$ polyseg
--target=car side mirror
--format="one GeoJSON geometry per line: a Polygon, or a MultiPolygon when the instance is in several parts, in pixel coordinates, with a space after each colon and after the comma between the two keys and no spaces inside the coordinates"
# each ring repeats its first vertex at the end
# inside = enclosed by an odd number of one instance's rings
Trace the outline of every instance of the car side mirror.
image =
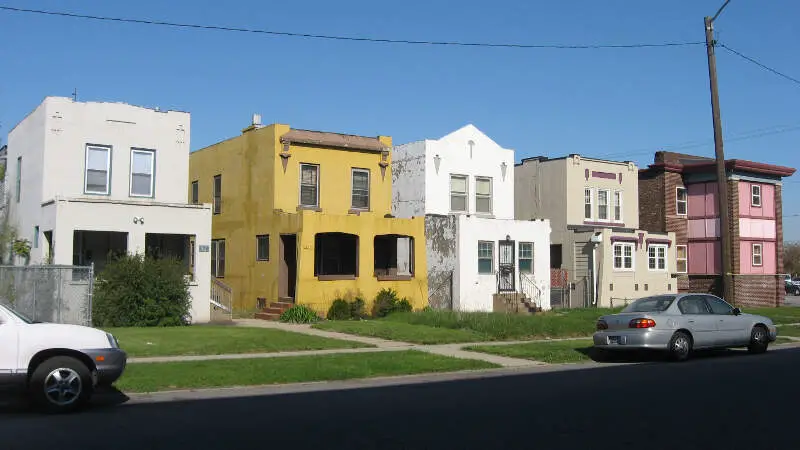
{"type": "Polygon", "coordinates": [[[732,312],[734,316],[735,315],[739,316],[738,315],[742,314],[742,311],[737,307],[735,308],[734,308],[732,312]]]}

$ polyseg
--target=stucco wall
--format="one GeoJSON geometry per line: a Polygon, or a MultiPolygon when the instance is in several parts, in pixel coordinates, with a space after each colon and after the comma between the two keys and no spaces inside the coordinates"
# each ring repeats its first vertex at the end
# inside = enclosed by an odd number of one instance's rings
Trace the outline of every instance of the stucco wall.
{"type": "Polygon", "coordinates": [[[514,194],[515,214],[516,219],[525,220],[543,218],[550,220],[553,231],[557,232],[566,230],[566,205],[567,199],[566,176],[566,165],[554,162],[545,164],[535,159],[525,159],[522,163],[515,166],[514,194]]]}
{"type": "Polygon", "coordinates": [[[429,303],[431,307],[439,309],[453,309],[453,295],[456,289],[457,278],[457,257],[458,217],[453,215],[426,215],[425,220],[426,250],[427,256],[429,297],[429,303]]]}
{"type": "Polygon", "coordinates": [[[392,151],[392,215],[404,218],[425,215],[426,190],[425,174],[426,162],[426,140],[395,146],[392,151]]]}
{"type": "Polygon", "coordinates": [[[151,204],[105,200],[88,199],[84,200],[58,200],[42,208],[46,223],[54,223],[53,264],[72,265],[73,236],[75,230],[128,232],[128,252],[133,253],[145,253],[145,238],[148,233],[195,235],[195,267],[194,280],[189,287],[192,300],[192,322],[207,322],[210,318],[210,252],[200,252],[200,245],[209,245],[211,236],[210,205],[177,205],[151,204]],[[133,217],[144,217],[144,224],[133,224],[133,217]]]}
{"type": "Polygon", "coordinates": [[[638,167],[633,163],[607,161],[584,158],[574,155],[563,160],[554,161],[553,164],[564,164],[567,172],[567,223],[573,225],[584,225],[615,226],[634,229],[639,227],[638,167]],[[605,189],[610,191],[609,204],[609,220],[598,219],[597,189],[605,189]],[[593,198],[593,211],[591,220],[586,220],[584,214],[584,188],[592,188],[593,198]],[[616,191],[622,192],[622,216],[620,221],[614,220],[613,211],[613,196],[616,191]]]}
{"type": "Polygon", "coordinates": [[[498,292],[496,275],[499,259],[498,241],[505,240],[507,235],[514,241],[515,263],[515,281],[519,281],[519,266],[518,262],[520,242],[530,242],[534,244],[533,272],[530,276],[542,291],[541,302],[542,309],[550,309],[550,255],[549,251],[550,241],[550,224],[548,220],[529,221],[503,220],[464,216],[458,216],[458,231],[459,235],[457,257],[458,273],[454,303],[454,309],[464,311],[492,311],[493,307],[492,295],[498,292]],[[478,274],[478,241],[494,241],[494,274],[478,274]]]}

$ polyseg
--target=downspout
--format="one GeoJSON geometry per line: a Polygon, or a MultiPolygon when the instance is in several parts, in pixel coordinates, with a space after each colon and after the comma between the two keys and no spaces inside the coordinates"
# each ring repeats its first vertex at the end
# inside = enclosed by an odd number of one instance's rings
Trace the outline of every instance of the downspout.
{"type": "Polygon", "coordinates": [[[592,262],[593,268],[592,272],[593,276],[593,294],[592,305],[597,307],[597,299],[598,295],[597,288],[598,288],[597,283],[598,279],[597,272],[598,267],[596,255],[597,251],[597,243],[593,243],[592,258],[592,262]]]}

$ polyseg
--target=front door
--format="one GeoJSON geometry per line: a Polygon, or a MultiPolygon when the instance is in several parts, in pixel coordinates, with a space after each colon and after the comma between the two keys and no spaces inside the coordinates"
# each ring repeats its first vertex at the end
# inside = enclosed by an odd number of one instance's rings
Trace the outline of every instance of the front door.
{"type": "Polygon", "coordinates": [[[499,241],[499,263],[498,267],[499,271],[498,278],[498,289],[500,292],[515,291],[515,262],[514,241],[506,240],[504,241],[499,241]]]}
{"type": "Polygon", "coordinates": [[[289,235],[281,235],[279,253],[279,297],[285,298],[288,297],[294,299],[296,294],[297,268],[297,242],[296,235],[291,234],[289,235]]]}

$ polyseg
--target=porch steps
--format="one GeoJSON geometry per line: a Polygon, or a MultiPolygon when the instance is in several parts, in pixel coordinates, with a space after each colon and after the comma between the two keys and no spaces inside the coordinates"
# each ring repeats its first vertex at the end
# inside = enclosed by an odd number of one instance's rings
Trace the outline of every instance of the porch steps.
{"type": "Polygon", "coordinates": [[[284,297],[282,297],[276,302],[271,302],[268,307],[255,314],[256,319],[275,321],[279,320],[282,313],[294,306],[293,299],[284,297]]]}

